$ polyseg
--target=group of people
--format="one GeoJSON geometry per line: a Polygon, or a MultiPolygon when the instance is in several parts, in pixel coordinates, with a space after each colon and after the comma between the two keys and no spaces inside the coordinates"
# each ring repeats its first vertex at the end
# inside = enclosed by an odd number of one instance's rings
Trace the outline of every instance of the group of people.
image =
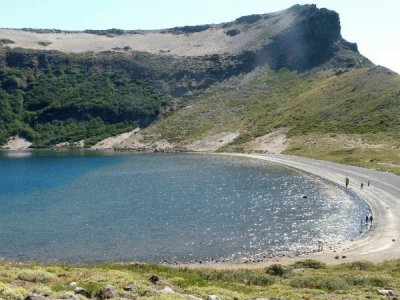
{"type": "MultiPolygon", "coordinates": [[[[350,181],[348,177],[346,175],[345,180],[345,184],[346,188],[348,188],[350,181]]],[[[364,183],[361,182],[360,187],[362,190],[364,186],[364,183]]],[[[367,181],[367,185],[369,188],[370,184],[370,180],[367,181]]]]}
{"type": "MultiPolygon", "coordinates": [[[[372,228],[373,218],[372,214],[368,214],[370,215],[366,215],[365,219],[365,223],[367,227],[368,225],[372,228]]],[[[348,188],[350,181],[349,177],[346,176],[345,179],[345,184],[346,188],[348,188]]],[[[364,185],[365,184],[361,182],[360,184],[360,188],[363,189],[364,185]]],[[[370,185],[370,180],[368,180],[367,183],[367,187],[371,186],[370,185]]],[[[363,222],[363,220],[362,219],[361,222],[361,226],[363,222]]]]}
{"type": "Polygon", "coordinates": [[[366,215],[366,225],[368,225],[370,221],[370,225],[372,226],[373,221],[373,217],[371,214],[370,216],[366,215]]]}

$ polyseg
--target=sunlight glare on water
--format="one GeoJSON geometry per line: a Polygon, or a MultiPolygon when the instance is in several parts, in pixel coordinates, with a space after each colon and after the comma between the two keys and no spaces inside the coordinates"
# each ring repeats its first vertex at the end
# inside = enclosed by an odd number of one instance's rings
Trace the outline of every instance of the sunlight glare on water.
{"type": "Polygon", "coordinates": [[[195,260],[227,259],[238,260],[262,257],[273,252],[297,252],[312,251],[317,248],[317,240],[322,240],[326,243],[335,243],[356,238],[365,230],[360,223],[368,208],[367,204],[355,195],[343,188],[311,175],[264,161],[215,155],[175,154],[134,154],[108,155],[35,152],[30,156],[17,157],[0,156],[0,257],[25,260],[81,262],[122,261],[174,261],[187,262],[195,260]]]}

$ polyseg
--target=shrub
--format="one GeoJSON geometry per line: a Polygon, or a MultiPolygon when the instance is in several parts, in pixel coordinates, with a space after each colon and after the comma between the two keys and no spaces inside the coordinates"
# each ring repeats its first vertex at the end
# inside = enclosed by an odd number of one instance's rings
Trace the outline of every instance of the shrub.
{"type": "Polygon", "coordinates": [[[286,271],[281,265],[277,264],[273,264],[265,269],[266,273],[273,276],[283,276],[286,271]]]}
{"type": "Polygon", "coordinates": [[[42,270],[35,270],[25,269],[27,270],[23,270],[18,273],[17,278],[21,280],[26,281],[38,283],[48,283],[54,280],[57,277],[53,274],[42,270]]]}
{"type": "Polygon", "coordinates": [[[357,262],[353,262],[349,264],[348,263],[349,268],[353,270],[368,270],[374,266],[373,263],[365,261],[355,261],[357,262]]]}
{"type": "Polygon", "coordinates": [[[297,276],[289,279],[289,285],[295,288],[305,288],[318,289],[332,291],[341,290],[345,289],[348,285],[345,279],[341,277],[331,276],[323,276],[305,277],[301,277],[297,276]]]}
{"type": "Polygon", "coordinates": [[[294,268],[304,268],[319,269],[326,268],[326,264],[312,259],[307,259],[307,260],[295,262],[292,266],[294,268]]]}

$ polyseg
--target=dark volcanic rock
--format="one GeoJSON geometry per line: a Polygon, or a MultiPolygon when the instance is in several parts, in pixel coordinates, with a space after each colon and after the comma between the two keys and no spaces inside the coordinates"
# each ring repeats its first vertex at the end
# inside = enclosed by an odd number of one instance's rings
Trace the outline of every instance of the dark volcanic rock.
{"type": "Polygon", "coordinates": [[[336,12],[325,9],[319,9],[314,5],[307,5],[305,6],[295,6],[290,9],[297,11],[297,15],[295,23],[282,33],[274,37],[272,42],[261,49],[257,51],[257,56],[258,64],[267,64],[274,69],[287,68],[302,71],[312,68],[321,64],[331,58],[335,52],[334,44],[341,39],[339,15],[336,12]]]}
{"type": "Polygon", "coordinates": [[[115,287],[109,284],[108,284],[102,288],[97,295],[99,299],[109,299],[118,297],[118,295],[116,291],[115,287]]]}
{"type": "Polygon", "coordinates": [[[252,15],[244,16],[240,17],[235,20],[235,23],[240,24],[250,24],[254,23],[258,21],[262,18],[262,16],[258,14],[254,14],[252,15]]]}
{"type": "Polygon", "coordinates": [[[240,33],[241,31],[237,29],[232,29],[225,32],[225,34],[229,36],[234,36],[240,33]]]}
{"type": "Polygon", "coordinates": [[[162,32],[166,32],[176,34],[188,34],[192,33],[205,31],[211,27],[210,25],[194,25],[196,26],[191,26],[175,27],[164,31],[162,32]]]}

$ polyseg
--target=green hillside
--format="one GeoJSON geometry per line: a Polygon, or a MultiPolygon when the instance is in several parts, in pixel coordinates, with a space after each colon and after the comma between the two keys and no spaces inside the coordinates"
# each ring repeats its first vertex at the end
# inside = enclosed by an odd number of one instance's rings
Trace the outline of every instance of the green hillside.
{"type": "Polygon", "coordinates": [[[139,126],[144,126],[153,121],[158,117],[161,107],[168,103],[169,97],[163,95],[145,82],[139,82],[131,81],[126,77],[111,73],[84,72],[78,69],[36,70],[32,71],[15,68],[8,68],[0,72],[0,106],[0,144],[4,143],[9,136],[18,135],[25,137],[33,142],[34,147],[50,147],[59,142],[84,140],[87,145],[106,137],[133,129],[139,126]]]}
{"type": "Polygon", "coordinates": [[[310,73],[299,73],[287,70],[273,71],[267,68],[260,68],[247,75],[235,77],[225,83],[214,86],[203,93],[185,98],[187,108],[183,108],[167,119],[154,124],[147,131],[150,137],[165,138],[174,143],[186,144],[196,139],[215,133],[227,131],[240,131],[239,137],[219,151],[244,151],[251,150],[245,144],[255,138],[269,133],[279,128],[286,128],[290,144],[285,153],[315,157],[399,172],[399,167],[391,166],[400,162],[400,76],[382,67],[364,67],[328,77],[310,73]],[[350,146],[351,140],[361,140],[361,145],[350,146]]]}

